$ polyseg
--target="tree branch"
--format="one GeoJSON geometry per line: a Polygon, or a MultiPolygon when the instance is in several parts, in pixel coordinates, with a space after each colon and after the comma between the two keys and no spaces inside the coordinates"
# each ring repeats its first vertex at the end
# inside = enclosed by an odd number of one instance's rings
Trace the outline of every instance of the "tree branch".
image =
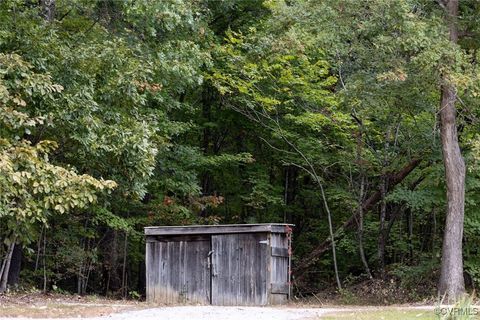
{"type": "MultiPolygon", "coordinates": [[[[332,243],[330,237],[329,237],[312,250],[310,253],[297,263],[293,271],[295,277],[295,281],[300,281],[304,276],[307,269],[318,260],[318,258],[328,251],[332,243]]],[[[387,192],[391,191],[395,186],[403,181],[422,161],[422,159],[413,159],[398,172],[388,174],[388,185],[387,192]]],[[[365,213],[372,209],[381,199],[381,191],[377,189],[362,205],[362,211],[365,213]]],[[[356,222],[361,211],[357,210],[345,223],[335,231],[335,236],[338,237],[340,232],[351,228],[356,225],[356,222]]]]}

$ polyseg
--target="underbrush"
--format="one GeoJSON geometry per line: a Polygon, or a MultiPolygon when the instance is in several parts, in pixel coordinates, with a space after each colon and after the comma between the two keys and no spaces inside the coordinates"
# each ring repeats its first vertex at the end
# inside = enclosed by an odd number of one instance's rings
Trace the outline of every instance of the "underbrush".
{"type": "MultiPolygon", "coordinates": [[[[340,291],[335,287],[331,287],[297,300],[302,303],[317,305],[344,305],[367,306],[382,306],[409,304],[410,305],[425,305],[438,306],[443,305],[443,301],[438,298],[436,290],[436,280],[434,276],[416,279],[413,277],[410,279],[405,278],[401,280],[391,274],[384,279],[372,279],[346,284],[340,291]]],[[[458,301],[456,305],[452,307],[456,310],[460,310],[468,309],[468,306],[478,305],[480,301],[475,295],[475,292],[469,292],[464,299],[458,301]]],[[[446,320],[454,318],[443,317],[438,319],[446,320]]],[[[402,271],[408,272],[406,269],[402,271]]]]}

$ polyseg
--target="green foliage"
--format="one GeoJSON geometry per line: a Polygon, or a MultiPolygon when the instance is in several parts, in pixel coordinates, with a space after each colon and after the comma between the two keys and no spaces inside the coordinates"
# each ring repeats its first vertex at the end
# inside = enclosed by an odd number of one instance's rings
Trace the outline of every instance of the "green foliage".
{"type": "Polygon", "coordinates": [[[347,289],[341,289],[340,291],[339,289],[340,300],[342,304],[349,305],[357,305],[358,303],[358,298],[352,292],[347,289]]]}
{"type": "Polygon", "coordinates": [[[435,258],[433,260],[427,255],[420,260],[419,264],[415,265],[395,264],[391,266],[391,274],[397,278],[400,283],[400,286],[408,292],[412,300],[417,300],[424,296],[431,296],[435,295],[435,285],[438,280],[439,270],[439,260],[435,258]]]}
{"type": "MultiPolygon", "coordinates": [[[[411,0],[345,1],[182,0],[160,1],[56,1],[54,21],[44,21],[37,3],[11,0],[0,2],[0,237],[6,245],[14,240],[23,244],[27,262],[26,284],[43,283],[43,266],[50,289],[76,291],[78,282],[87,281],[87,291],[128,295],[137,300],[142,293],[141,277],[144,256],[143,227],[150,225],[285,222],[295,223],[293,265],[329,236],[321,183],[336,228],[343,224],[375,193],[412,159],[423,159],[420,165],[386,195],[386,270],[406,288],[422,287],[411,295],[431,293],[440,251],[446,200],[437,120],[442,75],[458,87],[459,132],[468,167],[465,230],[465,268],[477,286],[480,282],[478,193],[479,184],[478,85],[478,24],[474,17],[480,6],[473,1],[462,1],[459,23],[465,30],[457,46],[447,40],[442,7],[435,2],[411,0]]],[[[367,272],[358,254],[359,234],[356,229],[336,232],[340,278],[362,280],[367,272]]],[[[379,223],[380,200],[364,212],[363,246],[370,269],[378,276],[379,223]]],[[[334,278],[329,253],[317,260],[307,275],[312,291],[329,286],[334,278]]],[[[345,301],[353,299],[348,289],[340,293],[345,301]]]]}
{"type": "Polygon", "coordinates": [[[110,190],[117,186],[115,182],[108,180],[98,180],[86,174],[79,175],[74,170],[55,165],[50,162],[48,155],[58,146],[55,142],[47,140],[40,140],[34,144],[25,138],[37,124],[44,124],[45,117],[30,117],[27,112],[29,104],[33,104],[36,99],[54,100],[53,94],[61,92],[64,87],[52,83],[49,76],[35,73],[32,66],[17,55],[10,55],[0,54],[0,85],[2,89],[1,104],[2,109],[0,120],[3,124],[0,139],[0,218],[6,227],[4,235],[6,241],[16,241],[28,243],[32,240],[32,225],[36,223],[46,224],[49,216],[55,213],[62,214],[75,208],[82,208],[97,200],[96,191],[110,190]]]}
{"type": "MultiPolygon", "coordinates": [[[[475,145],[472,152],[468,157],[469,163],[466,189],[466,205],[465,212],[464,235],[465,242],[464,249],[464,264],[466,272],[468,273],[475,286],[480,284],[480,257],[478,249],[478,244],[480,240],[480,215],[478,211],[478,204],[480,200],[478,196],[478,193],[480,185],[477,156],[477,150],[475,145]]],[[[473,141],[476,145],[477,140],[473,141]]]]}
{"type": "Polygon", "coordinates": [[[96,207],[92,212],[92,222],[93,226],[106,226],[114,230],[123,231],[127,233],[133,232],[133,227],[131,223],[126,219],[116,215],[103,207],[96,207]]]}

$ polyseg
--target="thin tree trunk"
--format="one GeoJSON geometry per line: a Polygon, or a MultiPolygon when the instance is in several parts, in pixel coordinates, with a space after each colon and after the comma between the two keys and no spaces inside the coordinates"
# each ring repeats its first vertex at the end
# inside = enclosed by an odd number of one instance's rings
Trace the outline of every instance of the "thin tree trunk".
{"type": "Polygon", "coordinates": [[[47,284],[46,265],[46,233],[47,233],[45,228],[43,243],[43,292],[46,293],[47,288],[47,284]]]}
{"type": "Polygon", "coordinates": [[[437,223],[436,214],[436,210],[435,206],[432,210],[432,218],[433,222],[432,231],[432,242],[431,247],[432,253],[435,253],[436,234],[437,230],[437,223]]]}
{"type": "Polygon", "coordinates": [[[391,132],[391,128],[389,127],[385,135],[385,140],[384,145],[382,167],[382,172],[380,190],[381,196],[379,223],[378,248],[378,254],[380,274],[383,279],[385,276],[385,262],[386,234],[387,203],[386,197],[388,189],[388,179],[386,173],[386,169],[389,163],[388,158],[388,152],[390,148],[390,144],[389,141],[391,132]]]}
{"type": "Polygon", "coordinates": [[[407,212],[408,214],[407,218],[408,220],[408,238],[409,256],[409,260],[412,261],[413,261],[413,211],[410,209],[409,208],[407,212]]]}
{"type": "Polygon", "coordinates": [[[42,246],[42,242],[43,234],[45,226],[43,225],[42,224],[41,232],[39,236],[39,238],[37,244],[37,252],[36,256],[35,269],[33,270],[37,271],[38,270],[40,255],[40,253],[42,249],[41,244],[42,246]]]}
{"type": "Polygon", "coordinates": [[[364,176],[362,172],[359,200],[359,214],[358,231],[359,253],[360,257],[363,265],[364,265],[365,271],[369,279],[373,279],[370,269],[365,255],[363,242],[364,224],[364,213],[362,207],[364,192],[365,177],[364,176]]]}
{"type": "MultiPolygon", "coordinates": [[[[310,174],[310,176],[314,178],[320,189],[322,199],[327,216],[328,220],[329,231],[329,235],[330,244],[332,248],[332,255],[334,267],[334,271],[338,289],[342,289],[341,281],[340,281],[337,262],[336,253],[335,238],[335,234],[333,228],[331,213],[323,186],[322,182],[313,165],[311,161],[306,157],[304,153],[284,136],[282,136],[285,142],[289,144],[293,148],[297,154],[301,156],[307,165],[307,167],[300,165],[296,164],[292,164],[302,169],[306,172],[310,174]]],[[[277,123],[278,128],[281,129],[281,128],[278,122],[277,123]]]]}
{"type": "MultiPolygon", "coordinates": [[[[440,113],[442,150],[445,169],[445,178],[447,190],[447,207],[445,228],[442,249],[442,253],[441,272],[439,284],[439,294],[446,296],[448,301],[453,301],[459,298],[465,291],[463,272],[462,241],[463,235],[464,211],[465,183],[465,165],[461,152],[458,139],[456,123],[456,110],[455,106],[456,98],[456,87],[451,83],[445,74],[442,78],[440,113]]],[[[449,0],[446,7],[447,13],[447,20],[449,27],[449,37],[451,42],[456,43],[458,39],[457,21],[458,11],[458,0],[449,0]]]]}
{"type": "Polygon", "coordinates": [[[363,241],[364,227],[364,215],[363,204],[365,193],[365,172],[364,172],[362,155],[363,147],[363,137],[360,125],[359,126],[359,130],[357,134],[357,148],[356,162],[359,167],[360,175],[360,189],[358,199],[358,208],[359,214],[357,234],[358,238],[359,252],[360,257],[366,273],[369,279],[373,279],[365,254],[363,241]]]}
{"type": "Polygon", "coordinates": [[[127,256],[128,240],[128,234],[129,233],[125,232],[123,254],[123,258],[122,277],[122,285],[123,297],[126,298],[127,294],[126,271],[127,256]]]}
{"type": "Polygon", "coordinates": [[[325,193],[323,187],[323,186],[320,181],[318,176],[316,176],[317,181],[319,185],[325,209],[327,214],[329,230],[331,242],[333,260],[335,277],[337,284],[338,289],[342,290],[342,285],[339,277],[338,266],[337,262],[336,253],[335,236],[333,231],[333,227],[331,213],[327,202],[325,193]]]}
{"type": "MultiPolygon", "coordinates": [[[[146,270],[145,262],[140,260],[139,260],[138,264],[138,268],[139,272],[137,282],[137,289],[140,294],[145,294],[146,288],[146,270]]],[[[140,243],[139,244],[140,250],[143,251],[144,249],[144,244],[140,243]]]]}
{"type": "Polygon", "coordinates": [[[86,274],[84,278],[82,290],[83,294],[85,294],[87,293],[87,289],[90,276],[92,269],[92,265],[93,263],[91,259],[90,258],[87,262],[86,268],[85,269],[87,270],[86,274]]]}
{"type": "Polygon", "coordinates": [[[86,245],[86,241],[85,237],[81,240],[82,244],[82,256],[83,256],[79,263],[78,267],[77,282],[77,294],[79,295],[83,295],[83,286],[84,270],[84,266],[86,258],[85,259],[86,253],[85,255],[86,250],[85,245],[86,245]]]}
{"type": "Polygon", "coordinates": [[[107,279],[105,292],[105,296],[108,296],[108,294],[110,287],[111,272],[109,269],[107,279]]]}
{"type": "Polygon", "coordinates": [[[0,270],[0,283],[1,283],[3,276],[4,272],[8,259],[8,258],[10,251],[10,246],[8,246],[7,251],[5,256],[2,260],[2,264],[0,270]]]}
{"type": "Polygon", "coordinates": [[[381,277],[384,278],[385,276],[385,255],[386,239],[385,235],[386,207],[387,180],[383,174],[381,185],[381,194],[380,217],[379,231],[378,244],[378,250],[379,268],[381,277]]]}
{"type": "MultiPolygon", "coordinates": [[[[88,237],[84,237],[81,242],[82,244],[82,249],[83,257],[80,262],[79,266],[77,287],[77,291],[79,295],[85,295],[87,290],[92,264],[92,259],[90,258],[88,253],[91,252],[91,245],[92,241],[88,237]]],[[[88,229],[89,219],[89,215],[85,218],[83,227],[86,233],[88,229]]]]}
{"type": "Polygon", "coordinates": [[[283,222],[286,223],[287,223],[287,207],[288,203],[287,199],[288,197],[288,192],[289,184],[288,186],[289,178],[289,167],[287,167],[285,171],[285,176],[284,195],[284,202],[285,206],[283,210],[283,222]]]}
{"type": "Polygon", "coordinates": [[[2,268],[0,274],[0,293],[4,293],[6,291],[7,287],[8,275],[11,261],[15,245],[16,237],[15,237],[11,244],[10,244],[4,261],[2,265],[2,268]]]}
{"type": "Polygon", "coordinates": [[[83,263],[80,263],[77,278],[77,293],[78,295],[82,295],[82,283],[83,263]]]}

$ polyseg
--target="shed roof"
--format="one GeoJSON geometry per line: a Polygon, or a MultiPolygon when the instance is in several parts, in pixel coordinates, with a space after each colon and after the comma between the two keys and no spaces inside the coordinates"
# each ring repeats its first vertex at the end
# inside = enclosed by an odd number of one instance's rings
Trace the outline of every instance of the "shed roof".
{"type": "Polygon", "coordinates": [[[145,235],[173,235],[196,234],[217,234],[240,233],[256,233],[260,232],[273,233],[287,233],[294,224],[266,223],[264,224],[237,224],[215,225],[200,225],[178,226],[157,226],[145,227],[145,235]]]}

